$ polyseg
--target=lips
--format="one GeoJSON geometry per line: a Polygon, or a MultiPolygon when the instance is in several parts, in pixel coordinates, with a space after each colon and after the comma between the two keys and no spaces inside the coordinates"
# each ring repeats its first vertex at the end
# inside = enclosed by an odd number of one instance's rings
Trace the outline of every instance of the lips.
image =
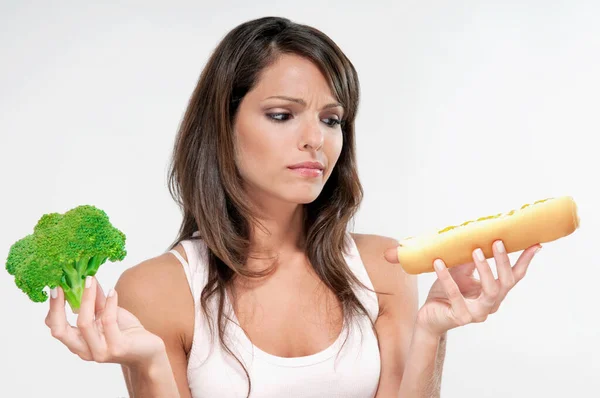
{"type": "Polygon", "coordinates": [[[324,167],[322,163],[318,162],[303,162],[287,167],[292,171],[303,177],[319,177],[323,175],[324,171],[324,167]]]}
{"type": "Polygon", "coordinates": [[[297,174],[303,177],[319,177],[323,175],[323,171],[322,169],[314,168],[293,168],[295,169],[290,169],[292,172],[297,174]]]}
{"type": "Polygon", "coordinates": [[[324,167],[322,163],[318,162],[303,162],[288,167],[291,169],[303,169],[324,170],[324,167]]]}

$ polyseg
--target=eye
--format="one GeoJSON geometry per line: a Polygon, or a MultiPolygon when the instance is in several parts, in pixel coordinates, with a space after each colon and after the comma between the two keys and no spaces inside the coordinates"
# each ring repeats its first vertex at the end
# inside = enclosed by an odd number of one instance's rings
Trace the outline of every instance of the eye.
{"type": "Polygon", "coordinates": [[[333,128],[334,127],[341,124],[341,121],[342,120],[329,118],[325,120],[328,120],[332,122],[331,124],[327,123],[326,123],[328,126],[333,128]]]}
{"type": "MultiPolygon", "coordinates": [[[[277,123],[281,123],[287,121],[292,115],[289,113],[270,113],[266,115],[270,120],[277,123]]],[[[323,120],[329,121],[330,122],[325,122],[326,125],[334,129],[336,125],[341,125],[341,120],[332,118],[328,118],[323,120]]]]}
{"type": "Polygon", "coordinates": [[[291,114],[289,113],[270,113],[266,115],[270,118],[269,119],[275,122],[283,122],[287,120],[291,114]],[[284,119],[278,118],[282,116],[285,117],[284,119]]]}

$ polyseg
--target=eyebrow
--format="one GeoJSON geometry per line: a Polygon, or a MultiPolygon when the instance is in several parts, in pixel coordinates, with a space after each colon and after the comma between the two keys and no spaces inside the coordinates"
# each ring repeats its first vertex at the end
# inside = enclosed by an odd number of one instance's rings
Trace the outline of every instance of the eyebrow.
{"type": "MultiPolygon", "coordinates": [[[[278,96],[272,96],[265,99],[269,99],[274,98],[281,99],[300,104],[304,106],[306,106],[306,102],[303,100],[299,98],[287,97],[289,96],[276,95],[278,96]]],[[[335,103],[331,103],[324,106],[323,109],[327,109],[336,107],[340,107],[344,109],[343,105],[341,103],[337,102],[335,103]]]]}

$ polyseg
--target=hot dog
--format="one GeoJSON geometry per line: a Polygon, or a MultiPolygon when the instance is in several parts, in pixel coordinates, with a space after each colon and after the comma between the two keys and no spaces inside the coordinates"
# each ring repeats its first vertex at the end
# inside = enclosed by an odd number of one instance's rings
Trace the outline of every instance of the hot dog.
{"type": "Polygon", "coordinates": [[[564,196],[540,200],[532,204],[525,204],[521,208],[465,222],[459,225],[447,227],[432,233],[400,240],[398,247],[387,251],[385,255],[389,262],[398,263],[408,274],[419,274],[433,271],[433,261],[438,258],[442,259],[448,268],[473,261],[472,254],[476,248],[481,248],[487,258],[493,257],[492,245],[495,240],[502,240],[508,253],[520,251],[539,243],[551,242],[571,234],[579,227],[580,221],[575,201],[569,196],[564,196]]]}

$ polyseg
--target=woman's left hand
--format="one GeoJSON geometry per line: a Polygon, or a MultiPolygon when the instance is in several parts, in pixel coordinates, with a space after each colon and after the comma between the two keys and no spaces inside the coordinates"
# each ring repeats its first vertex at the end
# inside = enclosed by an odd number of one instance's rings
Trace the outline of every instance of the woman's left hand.
{"type": "Polygon", "coordinates": [[[473,252],[473,262],[461,265],[448,269],[441,260],[436,260],[434,266],[438,278],[431,287],[426,301],[420,309],[417,318],[417,326],[423,328],[434,335],[440,336],[448,330],[471,323],[477,323],[485,321],[489,315],[496,312],[510,290],[525,276],[528,266],[541,245],[535,245],[523,251],[513,267],[509,258],[500,240],[493,244],[493,252],[499,279],[495,279],[489,264],[479,248],[473,252]],[[477,268],[480,280],[476,279],[473,274],[477,268]]]}

